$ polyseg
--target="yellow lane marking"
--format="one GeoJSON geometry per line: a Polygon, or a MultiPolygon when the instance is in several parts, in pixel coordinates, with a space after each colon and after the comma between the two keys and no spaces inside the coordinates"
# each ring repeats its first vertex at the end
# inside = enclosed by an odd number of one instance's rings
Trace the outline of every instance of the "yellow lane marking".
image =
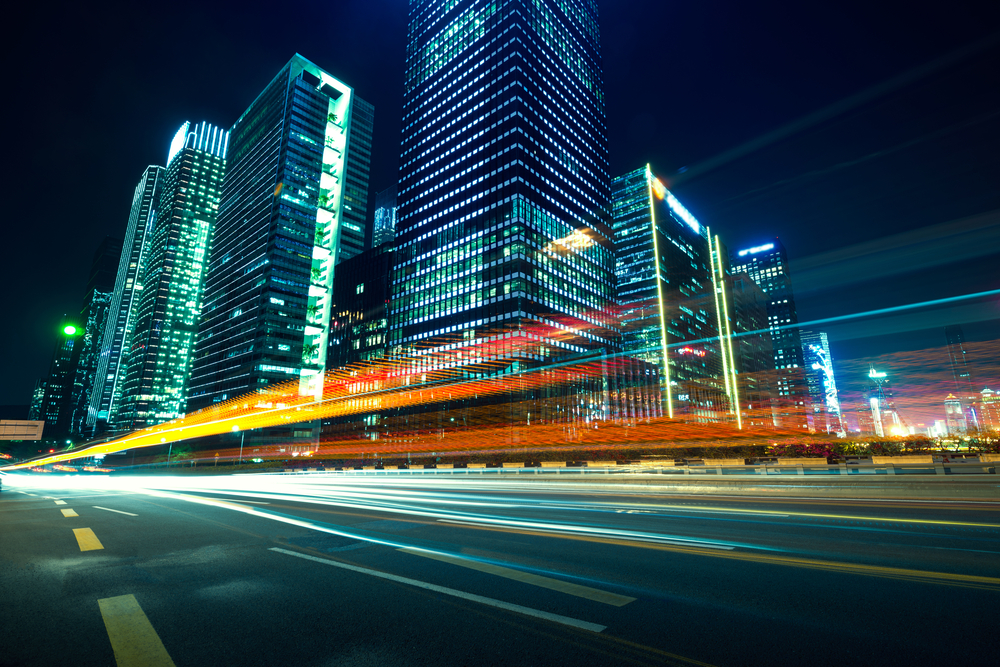
{"type": "Polygon", "coordinates": [[[937,584],[1000,592],[1000,578],[868,565],[816,560],[786,556],[764,555],[752,553],[670,545],[659,543],[630,541],[625,539],[607,538],[567,533],[563,534],[485,525],[475,526],[469,528],[548,537],[634,547],[760,563],[824,570],[856,575],[873,576],[922,583],[937,584]]]}
{"type": "Polygon", "coordinates": [[[918,524],[975,527],[1000,529],[1000,524],[924,519],[915,519],[887,517],[848,515],[788,511],[788,510],[779,511],[760,509],[724,508],[696,508],[692,506],[670,505],[662,505],[641,503],[629,505],[612,505],[616,507],[631,507],[639,509],[664,511],[674,509],[678,510],[725,514],[727,513],[753,515],[773,516],[777,518],[794,517],[800,517],[847,520],[852,521],[918,524]]]}
{"type": "Polygon", "coordinates": [[[62,509],[61,511],[64,517],[75,517],[79,515],[72,509],[62,509]]]}
{"type": "Polygon", "coordinates": [[[133,595],[130,594],[111,598],[99,599],[98,603],[114,653],[117,667],[175,667],[162,642],[133,595]]]}
{"type": "Polygon", "coordinates": [[[636,598],[620,595],[588,587],[496,565],[409,548],[402,548],[398,550],[406,553],[440,561],[522,582],[579,597],[619,607],[636,600],[636,598]]]}
{"type": "Polygon", "coordinates": [[[91,528],[79,528],[73,530],[79,545],[81,551],[100,550],[104,548],[94,533],[91,528]]]}
{"type": "Polygon", "coordinates": [[[61,500],[54,500],[55,504],[60,505],[65,505],[66,503],[65,501],[61,500]]]}

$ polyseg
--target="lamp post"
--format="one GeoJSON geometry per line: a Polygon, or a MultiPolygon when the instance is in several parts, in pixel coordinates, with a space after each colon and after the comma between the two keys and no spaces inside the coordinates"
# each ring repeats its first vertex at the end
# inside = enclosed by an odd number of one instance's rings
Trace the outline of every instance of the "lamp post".
{"type": "Polygon", "coordinates": [[[241,431],[241,441],[239,457],[239,465],[242,465],[242,454],[244,442],[245,431],[241,431]]]}

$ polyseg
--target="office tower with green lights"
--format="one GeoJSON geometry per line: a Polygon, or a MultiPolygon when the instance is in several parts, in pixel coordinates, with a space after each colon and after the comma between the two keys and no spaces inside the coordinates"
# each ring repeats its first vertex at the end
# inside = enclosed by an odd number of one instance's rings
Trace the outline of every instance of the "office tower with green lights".
{"type": "Polygon", "coordinates": [[[202,311],[188,391],[188,409],[199,409],[282,382],[295,381],[301,394],[320,396],[328,346],[335,266],[340,258],[362,248],[364,233],[356,238],[347,206],[367,201],[367,154],[371,134],[372,108],[359,100],[352,88],[298,54],[293,57],[233,125],[230,134],[226,168],[205,283],[202,311]],[[351,252],[341,252],[343,238],[353,238],[351,252]]]}
{"type": "Polygon", "coordinates": [[[111,420],[116,431],[129,431],[175,419],[185,414],[187,385],[201,310],[204,279],[225,169],[229,132],[207,123],[193,124],[185,122],[176,133],[170,145],[157,206],[137,280],[140,290],[133,307],[121,364],[124,372],[111,420]]]}
{"type": "MultiPolygon", "coordinates": [[[[396,256],[389,317],[390,351],[402,355],[421,348],[415,368],[434,351],[457,346],[457,362],[473,375],[517,372],[575,356],[600,354],[616,347],[613,317],[613,246],[608,225],[609,189],[605,111],[596,2],[588,0],[570,2],[491,0],[414,0],[410,1],[397,216],[395,232],[396,256]],[[476,350],[490,348],[490,368],[484,368],[476,350]]],[[[607,406],[587,400],[585,419],[604,416],[607,406]]]]}
{"type": "Polygon", "coordinates": [[[663,416],[695,422],[730,422],[741,427],[742,418],[732,343],[732,323],[728,305],[727,266],[719,239],[697,220],[646,166],[612,180],[613,224],[615,239],[617,299],[623,350],[626,356],[645,362],[655,369],[663,416]]]}
{"type": "Polygon", "coordinates": [[[64,316],[57,330],[57,343],[50,366],[49,373],[44,383],[44,391],[37,419],[45,421],[45,435],[47,439],[63,439],[69,437],[73,411],[72,404],[74,378],[82,346],[84,328],[77,323],[76,318],[64,316]]]}
{"type": "Polygon", "coordinates": [[[123,379],[123,369],[120,362],[135,299],[138,274],[147,247],[148,235],[155,217],[165,169],[159,166],[148,166],[144,172],[135,190],[109,310],[104,330],[87,417],[87,428],[96,435],[108,429],[108,415],[113,411],[115,397],[120,395],[121,389],[119,383],[123,379]]]}

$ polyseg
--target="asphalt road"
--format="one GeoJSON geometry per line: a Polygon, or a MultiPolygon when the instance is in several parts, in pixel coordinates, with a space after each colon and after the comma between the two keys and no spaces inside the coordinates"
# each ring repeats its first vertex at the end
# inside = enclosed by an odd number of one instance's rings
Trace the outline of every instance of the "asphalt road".
{"type": "Polygon", "coordinates": [[[837,499],[670,493],[651,487],[549,484],[533,480],[478,480],[435,475],[412,477],[261,476],[68,479],[39,476],[5,478],[0,500],[0,665],[266,665],[367,666],[454,665],[996,665],[996,611],[1000,596],[1000,502],[931,500],[837,499]]]}

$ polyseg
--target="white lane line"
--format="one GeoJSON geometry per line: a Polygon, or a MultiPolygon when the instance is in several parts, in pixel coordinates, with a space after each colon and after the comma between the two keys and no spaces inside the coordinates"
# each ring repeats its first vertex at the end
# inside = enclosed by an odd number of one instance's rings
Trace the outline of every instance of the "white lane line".
{"type": "Polygon", "coordinates": [[[92,506],[96,509],[113,512],[126,515],[133,516],[138,516],[138,514],[131,513],[123,511],[108,508],[97,506],[92,506]]]}
{"type": "Polygon", "coordinates": [[[213,500],[228,502],[246,503],[267,505],[272,504],[269,502],[261,501],[247,500],[240,498],[222,498],[203,496],[199,496],[197,497],[213,500]]]}
{"type": "Polygon", "coordinates": [[[437,519],[442,523],[473,526],[483,528],[495,528],[513,530],[522,530],[560,535],[588,536],[597,538],[644,542],[679,546],[698,547],[722,550],[734,550],[733,546],[720,545],[696,540],[662,538],[616,534],[607,534],[595,531],[580,531],[569,529],[560,530],[526,526],[513,525],[506,525],[502,523],[464,521],[444,519],[437,519]]]}
{"type": "Polygon", "coordinates": [[[59,505],[63,505],[67,504],[65,501],[61,500],[54,500],[55,504],[59,505]]]}
{"type": "Polygon", "coordinates": [[[269,550],[364,574],[421,588],[517,613],[547,620],[565,625],[595,632],[602,632],[607,626],[597,624],[510,603],[420,581],[348,564],[312,556],[272,546],[269,550]]]}

